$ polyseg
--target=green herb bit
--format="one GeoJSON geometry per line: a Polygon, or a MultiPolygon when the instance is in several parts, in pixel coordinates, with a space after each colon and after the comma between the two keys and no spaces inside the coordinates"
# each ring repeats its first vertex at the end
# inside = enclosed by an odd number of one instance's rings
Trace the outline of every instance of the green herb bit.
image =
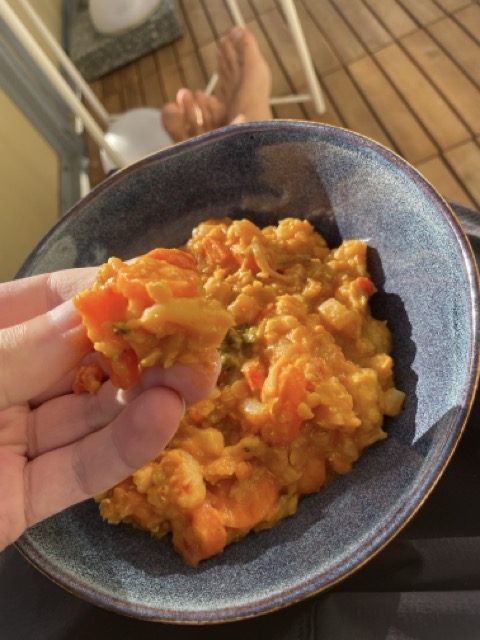
{"type": "Polygon", "coordinates": [[[114,333],[118,335],[119,334],[125,335],[129,333],[130,329],[127,327],[125,322],[113,322],[112,325],[114,333]]]}

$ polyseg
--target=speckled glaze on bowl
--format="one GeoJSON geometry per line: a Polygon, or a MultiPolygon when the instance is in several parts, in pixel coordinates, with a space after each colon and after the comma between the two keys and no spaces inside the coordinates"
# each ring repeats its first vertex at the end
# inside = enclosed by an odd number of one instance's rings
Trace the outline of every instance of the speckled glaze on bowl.
{"type": "Polygon", "coordinates": [[[423,504],[453,453],[468,415],[477,383],[478,341],[478,289],[476,269],[468,242],[448,205],[412,167],[383,147],[348,131],[319,124],[277,121],[228,127],[168,149],[114,174],[74,207],[50,232],[23,264],[18,276],[102,262],[112,255],[128,258],[156,246],[176,246],[186,241],[194,225],[211,216],[249,217],[261,226],[286,216],[308,217],[333,245],[347,238],[364,238],[370,243],[370,268],[381,292],[374,297],[374,313],[388,321],[394,336],[397,385],[407,393],[406,407],[399,417],[387,421],[389,438],[371,448],[357,464],[353,472],[303,501],[297,513],[273,529],[250,536],[195,568],[187,566],[174,552],[168,539],[157,540],[126,525],[110,526],[101,521],[95,502],[89,500],[30,529],[18,543],[20,550],[43,572],[72,592],[96,604],[135,617],[181,623],[212,623],[253,616],[275,610],[331,587],[364,564],[391,540],[423,504]]]}

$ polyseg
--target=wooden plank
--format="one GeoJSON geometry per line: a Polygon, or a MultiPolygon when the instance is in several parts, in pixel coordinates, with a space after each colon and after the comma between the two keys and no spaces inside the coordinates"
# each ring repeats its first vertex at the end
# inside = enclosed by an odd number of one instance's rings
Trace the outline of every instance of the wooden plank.
{"type": "Polygon", "coordinates": [[[103,97],[107,98],[111,95],[118,94],[121,90],[121,86],[119,74],[115,70],[105,75],[100,78],[102,89],[103,97]]]}
{"type": "Polygon", "coordinates": [[[392,41],[391,36],[368,7],[360,0],[336,0],[335,5],[358,38],[364,45],[368,51],[373,52],[384,46],[392,41]]]}
{"type": "Polygon", "coordinates": [[[295,103],[287,104],[276,105],[272,107],[273,117],[274,119],[285,120],[289,120],[304,121],[308,119],[302,105],[295,103]]]}
{"type": "Polygon", "coordinates": [[[162,69],[161,79],[163,92],[165,96],[165,103],[171,102],[176,100],[176,96],[179,89],[185,86],[185,83],[180,74],[178,67],[172,65],[166,68],[162,69]]]}
{"type": "Polygon", "coordinates": [[[192,36],[190,22],[188,18],[188,5],[186,8],[184,3],[188,0],[179,0],[179,8],[183,18],[184,28],[184,32],[182,37],[173,42],[170,46],[173,46],[179,58],[192,53],[195,51],[195,43],[192,36]]]}
{"type": "Polygon", "coordinates": [[[436,2],[445,12],[451,13],[456,11],[466,6],[471,4],[471,0],[436,0],[436,2]]]}
{"type": "Polygon", "coordinates": [[[133,62],[120,69],[120,74],[122,90],[123,100],[126,109],[131,109],[142,106],[144,102],[144,97],[141,89],[139,76],[137,68],[136,62],[133,62]]]}
{"type": "Polygon", "coordinates": [[[429,26],[428,30],[435,40],[475,83],[480,87],[480,45],[459,26],[452,18],[448,17],[441,20],[429,26]]]}
{"type": "Polygon", "coordinates": [[[394,150],[396,150],[393,142],[379,122],[358,90],[344,69],[340,69],[323,77],[323,82],[329,93],[346,127],[352,130],[367,136],[394,150]]]}
{"type": "Polygon", "coordinates": [[[396,43],[376,53],[375,57],[392,83],[410,106],[411,110],[415,113],[418,119],[436,142],[440,148],[448,148],[469,138],[469,132],[462,122],[440,94],[396,43]]]}
{"type": "Polygon", "coordinates": [[[464,144],[449,150],[445,152],[445,156],[448,162],[467,190],[474,201],[476,206],[480,208],[480,182],[478,178],[480,174],[480,148],[478,142],[472,140],[464,144]]]}
{"type": "Polygon", "coordinates": [[[182,0],[184,16],[189,28],[189,31],[196,47],[201,46],[213,40],[214,38],[214,34],[207,14],[201,2],[197,0],[182,0]]]}
{"type": "Polygon", "coordinates": [[[124,111],[124,106],[120,94],[111,94],[103,99],[103,104],[108,113],[112,115],[120,113],[124,111]]]}
{"type": "Polygon", "coordinates": [[[418,31],[402,39],[402,44],[422,70],[428,75],[431,80],[453,107],[471,130],[475,133],[480,133],[480,91],[453,61],[445,54],[425,31],[418,31]]]}
{"type": "Polygon", "coordinates": [[[473,200],[468,194],[458,179],[452,172],[441,156],[436,156],[428,160],[416,164],[416,167],[420,172],[441,195],[447,199],[471,207],[476,206],[473,200]]]}
{"type": "Polygon", "coordinates": [[[473,37],[480,43],[480,4],[475,3],[466,8],[455,13],[454,17],[463,27],[473,37]]]}
{"type": "Polygon", "coordinates": [[[115,71],[106,75],[101,78],[103,95],[103,103],[106,110],[112,114],[122,112],[125,108],[122,91],[120,74],[116,71],[115,71]]]}
{"type": "Polygon", "coordinates": [[[254,12],[256,16],[258,16],[265,12],[270,11],[276,8],[275,0],[250,0],[250,3],[254,12]]]}
{"type": "Polygon", "coordinates": [[[233,24],[232,16],[230,14],[224,0],[207,0],[205,3],[205,7],[211,23],[214,36],[217,39],[228,32],[231,28],[233,24]]]}
{"type": "Polygon", "coordinates": [[[88,174],[90,185],[93,188],[106,178],[105,173],[101,164],[99,147],[97,145],[93,140],[90,135],[86,135],[86,139],[88,155],[89,159],[88,174]]]}
{"type": "Polygon", "coordinates": [[[157,67],[159,71],[159,79],[163,94],[166,102],[174,101],[178,90],[185,85],[184,79],[177,61],[173,47],[170,45],[157,50],[154,55],[157,67]]]}
{"type": "MultiPolygon", "coordinates": [[[[289,83],[287,78],[283,70],[280,65],[276,55],[265,35],[263,28],[265,22],[265,18],[270,12],[260,14],[260,24],[255,21],[247,24],[257,40],[260,48],[272,72],[272,96],[278,96],[289,95],[292,91],[292,87],[289,83]]],[[[300,119],[305,119],[305,114],[297,103],[289,105],[280,105],[275,107],[275,113],[279,118],[300,119]]]]}
{"type": "Polygon", "coordinates": [[[236,0],[243,18],[246,23],[251,21],[255,19],[256,15],[255,11],[251,4],[248,0],[236,0]]]}
{"type": "Polygon", "coordinates": [[[424,26],[433,22],[441,18],[445,15],[438,5],[433,2],[433,0],[398,0],[403,7],[417,23],[424,26]]]}
{"type": "Polygon", "coordinates": [[[155,60],[158,67],[171,65],[177,63],[177,56],[174,48],[172,44],[170,44],[156,50],[154,53],[155,60]]]}
{"type": "Polygon", "coordinates": [[[185,56],[180,59],[180,66],[181,68],[185,86],[193,90],[205,89],[207,82],[207,78],[202,67],[197,51],[193,53],[185,56]]]}
{"type": "Polygon", "coordinates": [[[418,26],[410,16],[396,0],[363,0],[394,38],[399,38],[415,30],[418,26]]]}
{"type": "Polygon", "coordinates": [[[360,57],[365,54],[365,48],[349,26],[343,20],[341,15],[328,0],[302,0],[305,7],[316,23],[316,24],[340,59],[344,63],[348,63],[360,57]]]}
{"type": "MultiPolygon", "coordinates": [[[[100,156],[100,151],[98,146],[93,140],[89,134],[85,135],[88,158],[88,179],[92,188],[101,182],[105,178],[105,174],[101,165],[100,156]]],[[[100,78],[88,84],[97,98],[103,105],[106,109],[106,105],[103,93],[103,86],[104,78],[100,78]]],[[[91,107],[87,106],[91,114],[103,130],[103,124],[99,119],[97,114],[92,111],[91,107]]],[[[117,112],[120,110],[118,109],[113,112],[117,112]]]]}
{"type": "Polygon", "coordinates": [[[217,69],[217,42],[212,42],[199,48],[198,53],[202,62],[202,66],[205,70],[207,78],[210,79],[212,75],[217,69]]]}
{"type": "Polygon", "coordinates": [[[318,114],[314,108],[311,102],[304,103],[303,108],[309,121],[322,123],[339,127],[346,128],[346,124],[328,94],[324,92],[324,98],[326,110],[323,114],[318,114]]]}
{"type": "MultiPolygon", "coordinates": [[[[100,78],[89,83],[89,86],[100,103],[103,105],[103,92],[102,81],[100,78]]],[[[90,113],[91,115],[100,127],[103,128],[104,124],[100,117],[93,109],[89,103],[83,98],[84,105],[90,113]]]]}
{"type": "Polygon", "coordinates": [[[98,100],[102,103],[103,97],[103,86],[102,81],[100,78],[89,83],[90,88],[93,92],[98,100]]]}
{"type": "Polygon", "coordinates": [[[437,150],[433,142],[412,113],[404,101],[398,94],[372,58],[368,57],[363,58],[349,65],[350,72],[363,95],[399,151],[408,161],[415,163],[428,158],[436,154],[437,150]]]}
{"type": "Polygon", "coordinates": [[[331,45],[320,30],[310,14],[301,2],[297,2],[296,6],[298,14],[305,36],[313,63],[318,74],[324,74],[340,68],[341,64],[339,59],[331,45]]]}
{"type": "Polygon", "coordinates": [[[165,97],[163,93],[159,75],[156,64],[154,55],[152,53],[141,58],[137,62],[137,67],[139,79],[142,89],[144,100],[143,102],[144,106],[159,107],[165,102],[165,97]]]}

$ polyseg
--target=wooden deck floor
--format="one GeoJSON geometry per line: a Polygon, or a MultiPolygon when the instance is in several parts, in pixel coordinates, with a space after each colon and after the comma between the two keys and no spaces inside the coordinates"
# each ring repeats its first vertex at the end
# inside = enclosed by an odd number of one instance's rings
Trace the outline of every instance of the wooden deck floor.
{"type": "MultiPolygon", "coordinates": [[[[444,196],[469,206],[480,208],[480,7],[479,1],[457,0],[297,0],[296,4],[328,106],[326,114],[316,114],[311,103],[284,105],[275,107],[275,117],[320,121],[348,128],[371,137],[397,152],[421,171],[444,196]]],[[[94,82],[93,89],[111,113],[143,105],[157,107],[174,98],[179,87],[204,88],[215,67],[215,40],[230,29],[232,20],[223,0],[180,0],[186,30],[182,38],[94,82]]],[[[276,0],[240,0],[240,6],[248,25],[256,35],[272,70],[274,96],[306,91],[306,84],[300,63],[276,0]]],[[[91,145],[90,177],[93,186],[103,178],[97,150],[91,145]]]]}

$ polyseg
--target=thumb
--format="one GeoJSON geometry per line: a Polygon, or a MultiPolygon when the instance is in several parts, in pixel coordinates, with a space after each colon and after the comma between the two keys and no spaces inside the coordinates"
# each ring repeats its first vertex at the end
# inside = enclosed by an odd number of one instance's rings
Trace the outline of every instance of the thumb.
{"type": "Polygon", "coordinates": [[[20,324],[0,330],[0,411],[12,405],[25,402],[44,391],[54,384],[79,363],[84,356],[91,350],[91,344],[82,323],[80,315],[71,301],[67,301],[47,313],[20,324]]]}

